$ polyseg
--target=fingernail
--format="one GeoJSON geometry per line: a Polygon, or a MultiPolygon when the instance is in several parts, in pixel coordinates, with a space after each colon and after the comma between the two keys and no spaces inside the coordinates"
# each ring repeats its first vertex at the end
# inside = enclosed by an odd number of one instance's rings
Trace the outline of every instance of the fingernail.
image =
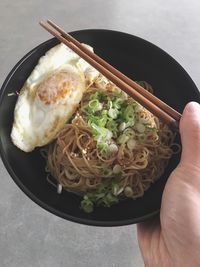
{"type": "Polygon", "coordinates": [[[194,113],[199,113],[200,111],[200,105],[196,102],[191,102],[187,104],[186,108],[187,112],[194,113]]]}

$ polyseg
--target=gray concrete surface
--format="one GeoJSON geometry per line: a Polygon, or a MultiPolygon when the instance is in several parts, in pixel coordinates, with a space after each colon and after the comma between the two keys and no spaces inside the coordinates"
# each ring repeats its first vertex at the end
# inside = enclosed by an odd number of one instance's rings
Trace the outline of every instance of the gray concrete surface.
{"type": "MultiPolygon", "coordinates": [[[[158,0],[120,0],[90,0],[77,0],[72,1],[68,0],[45,1],[39,0],[20,0],[16,1],[6,0],[0,0],[0,83],[2,83],[10,70],[19,59],[31,49],[50,37],[38,25],[38,21],[44,18],[49,18],[66,27],[70,31],[89,28],[102,28],[118,30],[137,35],[150,41],[161,47],[173,56],[189,73],[200,89],[200,80],[199,70],[200,62],[200,18],[199,14],[200,4],[199,0],[170,0],[166,1],[158,0]]],[[[143,264],[138,247],[135,226],[111,228],[88,227],[69,222],[56,217],[40,208],[23,194],[14,183],[0,160],[0,267],[103,267],[142,267],[143,264]]]]}

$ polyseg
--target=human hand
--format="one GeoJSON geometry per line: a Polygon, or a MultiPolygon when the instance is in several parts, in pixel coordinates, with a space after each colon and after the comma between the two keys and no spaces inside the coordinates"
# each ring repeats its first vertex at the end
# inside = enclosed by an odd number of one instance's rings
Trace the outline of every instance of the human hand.
{"type": "Polygon", "coordinates": [[[176,169],[171,174],[167,182],[163,193],[160,214],[160,222],[155,219],[137,225],[138,239],[140,248],[144,261],[146,267],[193,267],[200,266],[200,105],[194,102],[190,102],[185,108],[180,123],[180,130],[182,145],[182,153],[180,162],[176,169]]]}

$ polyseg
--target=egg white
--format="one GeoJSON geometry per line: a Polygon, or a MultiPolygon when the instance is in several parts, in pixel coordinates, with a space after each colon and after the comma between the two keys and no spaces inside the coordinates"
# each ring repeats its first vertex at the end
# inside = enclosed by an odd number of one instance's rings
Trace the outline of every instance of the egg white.
{"type": "MultiPolygon", "coordinates": [[[[93,82],[100,73],[82,59],[64,44],[59,44],[48,51],[45,55],[41,57],[38,63],[28,78],[20,92],[14,111],[14,120],[11,134],[11,138],[13,142],[17,147],[26,152],[30,152],[36,147],[44,146],[53,140],[59,131],[70,118],[76,109],[87,86],[93,82]]],[[[88,46],[87,47],[92,50],[92,48],[88,46]]]]}

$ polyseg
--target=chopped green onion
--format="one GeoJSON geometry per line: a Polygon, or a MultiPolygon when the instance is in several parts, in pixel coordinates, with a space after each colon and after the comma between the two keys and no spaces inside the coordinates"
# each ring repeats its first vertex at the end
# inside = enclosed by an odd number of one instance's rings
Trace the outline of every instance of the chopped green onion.
{"type": "Polygon", "coordinates": [[[103,155],[108,153],[109,149],[109,147],[107,143],[99,143],[101,142],[97,143],[97,149],[101,155],[102,153],[103,155]]]}
{"type": "Polygon", "coordinates": [[[122,99],[123,100],[127,100],[128,96],[124,91],[120,90],[120,92],[118,94],[118,98],[122,99]]]}
{"type": "Polygon", "coordinates": [[[124,190],[124,195],[129,198],[133,197],[133,191],[131,187],[130,186],[126,186],[124,190]]]}
{"type": "Polygon", "coordinates": [[[124,131],[126,127],[126,123],[124,122],[122,122],[119,126],[119,131],[122,132],[124,131]]]}
{"type": "Polygon", "coordinates": [[[103,198],[104,198],[105,194],[105,192],[101,192],[103,193],[97,193],[93,196],[95,196],[95,200],[97,201],[103,198]]]}
{"type": "Polygon", "coordinates": [[[145,125],[141,123],[137,123],[135,126],[135,127],[139,133],[141,133],[145,132],[145,125]]]}
{"type": "Polygon", "coordinates": [[[115,196],[117,196],[123,192],[124,188],[122,186],[120,189],[120,185],[118,183],[114,182],[112,182],[112,194],[115,196]]]}
{"type": "Polygon", "coordinates": [[[114,154],[118,152],[118,146],[116,144],[112,143],[111,145],[110,143],[108,150],[109,148],[109,153],[114,154]]]}
{"type": "Polygon", "coordinates": [[[129,102],[128,104],[130,107],[131,105],[134,110],[135,111],[136,106],[137,108],[138,103],[134,100],[131,98],[130,100],[129,98],[129,102]]]}
{"type": "Polygon", "coordinates": [[[111,139],[112,137],[113,136],[111,131],[103,127],[99,127],[99,126],[93,123],[91,123],[91,127],[94,129],[94,133],[95,137],[99,143],[100,142],[107,141],[111,139]]]}
{"type": "Polygon", "coordinates": [[[135,135],[135,131],[131,128],[126,128],[123,133],[124,134],[130,137],[134,137],[135,135]]]}
{"type": "Polygon", "coordinates": [[[105,127],[106,124],[108,120],[107,112],[108,111],[104,110],[103,111],[96,115],[91,114],[87,115],[86,119],[89,126],[91,126],[93,123],[100,127],[105,127]]]}
{"type": "Polygon", "coordinates": [[[124,130],[123,134],[120,135],[117,140],[117,143],[121,144],[125,144],[126,143],[135,136],[135,133],[133,129],[129,128],[128,128],[124,130]]]}
{"type": "Polygon", "coordinates": [[[132,139],[129,139],[127,143],[127,146],[129,150],[133,150],[135,148],[136,144],[136,140],[132,139]]]}
{"type": "Polygon", "coordinates": [[[116,119],[119,113],[120,112],[116,109],[111,108],[108,110],[108,114],[111,118],[116,119]]]}
{"type": "Polygon", "coordinates": [[[118,136],[117,135],[117,123],[113,120],[111,120],[107,122],[106,127],[108,129],[112,132],[114,137],[118,136]]]}
{"type": "MultiPolygon", "coordinates": [[[[104,193],[105,196],[106,190],[106,183],[104,182],[102,183],[98,186],[97,191],[98,194],[103,193],[104,193]]],[[[104,166],[105,168],[108,166],[104,166]]]]}
{"type": "Polygon", "coordinates": [[[94,208],[94,204],[93,203],[86,194],[81,202],[81,207],[86,213],[90,213],[92,212],[94,208]]]}
{"type": "Polygon", "coordinates": [[[113,204],[118,203],[119,199],[118,201],[118,198],[111,193],[109,193],[111,192],[107,193],[105,197],[102,199],[102,203],[107,207],[109,207],[113,204]]]}
{"type": "Polygon", "coordinates": [[[103,111],[102,109],[101,115],[104,116],[108,114],[108,111],[104,109],[103,111]]]}
{"type": "Polygon", "coordinates": [[[101,110],[102,110],[102,105],[99,101],[98,99],[92,99],[94,100],[90,100],[88,104],[88,108],[89,107],[91,111],[95,112],[101,110]]]}
{"type": "Polygon", "coordinates": [[[102,92],[97,91],[95,92],[94,93],[90,95],[90,100],[95,99],[101,100],[100,99],[102,98],[103,94],[102,92]]]}
{"type": "Polygon", "coordinates": [[[99,105],[99,101],[96,99],[92,99],[94,100],[90,100],[88,104],[89,107],[93,109],[97,109],[95,108],[99,105]]]}
{"type": "Polygon", "coordinates": [[[120,165],[119,164],[116,164],[115,166],[114,164],[113,171],[114,174],[119,174],[120,173],[122,169],[120,165]]]}
{"type": "Polygon", "coordinates": [[[103,127],[106,125],[107,121],[107,116],[104,116],[100,117],[98,120],[97,118],[97,122],[98,126],[103,127]]]}
{"type": "Polygon", "coordinates": [[[120,109],[122,104],[123,104],[124,100],[120,98],[118,98],[114,101],[113,102],[113,107],[117,109],[120,109]]]}
{"type": "Polygon", "coordinates": [[[130,137],[124,134],[123,134],[119,136],[117,140],[117,143],[121,144],[125,144],[129,139],[130,137]]]}
{"type": "Polygon", "coordinates": [[[131,127],[135,125],[135,119],[133,120],[131,120],[126,123],[126,127],[131,127]]]}
{"type": "Polygon", "coordinates": [[[114,196],[117,196],[118,194],[119,188],[119,184],[113,183],[112,186],[112,192],[114,196]]]}
{"type": "Polygon", "coordinates": [[[132,106],[128,105],[124,111],[123,114],[124,118],[126,122],[133,121],[135,120],[135,112],[132,106]]]}
{"type": "MultiPolygon", "coordinates": [[[[111,109],[112,107],[112,101],[110,100],[108,100],[107,106],[108,104],[108,109],[111,109]]],[[[109,97],[108,99],[110,99],[109,97]]]]}

